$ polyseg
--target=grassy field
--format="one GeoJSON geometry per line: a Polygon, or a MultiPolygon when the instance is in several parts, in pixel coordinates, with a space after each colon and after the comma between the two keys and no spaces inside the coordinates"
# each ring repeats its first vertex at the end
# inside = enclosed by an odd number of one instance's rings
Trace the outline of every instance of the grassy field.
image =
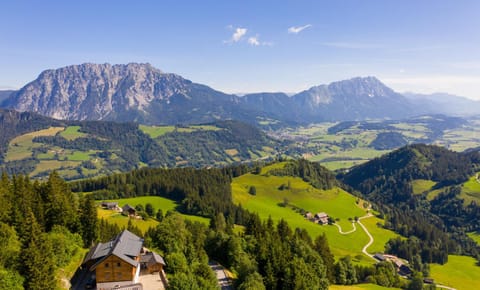
{"type": "Polygon", "coordinates": [[[41,144],[32,142],[33,138],[40,136],[53,136],[64,129],[63,127],[50,127],[50,128],[29,133],[19,136],[10,141],[8,149],[6,156],[6,161],[11,161],[24,159],[32,156],[32,149],[42,146],[41,144]]]}
{"type": "Polygon", "coordinates": [[[476,265],[476,260],[472,257],[449,255],[449,259],[448,263],[444,265],[432,264],[430,268],[430,274],[436,283],[456,288],[458,290],[463,290],[480,289],[480,267],[476,265]]]}
{"type": "Polygon", "coordinates": [[[397,289],[401,289],[399,288],[390,288],[381,286],[374,284],[360,284],[356,285],[352,285],[348,286],[344,285],[331,285],[329,286],[329,290],[382,290],[397,289]]]}
{"type": "Polygon", "coordinates": [[[480,204],[480,183],[476,180],[477,175],[474,175],[466,182],[462,185],[462,189],[461,193],[459,197],[464,199],[465,203],[465,204],[469,204],[473,201],[475,201],[480,204]]]}
{"type": "Polygon", "coordinates": [[[68,155],[67,156],[68,160],[75,161],[85,161],[90,160],[91,156],[89,155],[95,153],[95,151],[91,151],[87,152],[83,151],[75,151],[68,155]]]}
{"type": "Polygon", "coordinates": [[[41,160],[37,165],[35,169],[30,175],[33,176],[45,171],[50,171],[55,169],[68,168],[72,168],[76,167],[80,165],[80,162],[76,161],[68,161],[48,160],[41,160]]]}
{"type": "MultiPolygon", "coordinates": [[[[360,227],[353,233],[346,235],[341,235],[336,227],[327,225],[323,226],[308,221],[296,210],[300,208],[313,213],[324,212],[335,218],[344,231],[352,230],[352,225],[349,219],[366,215],[366,211],[355,204],[358,199],[339,188],[328,190],[321,190],[314,188],[299,178],[247,174],[233,179],[232,188],[234,202],[253,212],[257,212],[261,218],[266,219],[271,216],[274,221],[286,220],[293,229],[297,227],[306,229],[313,238],[325,232],[328,238],[329,243],[335,256],[339,257],[348,255],[352,256],[353,260],[360,263],[372,263],[370,259],[362,254],[361,250],[368,241],[368,237],[360,227]],[[252,185],[256,187],[256,196],[251,195],[247,192],[252,185]],[[290,189],[280,190],[280,185],[290,183],[290,189]],[[286,199],[289,206],[281,206],[286,199]]],[[[376,227],[376,223],[381,221],[372,218],[374,224],[366,223],[367,228],[372,228],[372,234],[379,240],[373,245],[373,249],[383,249],[382,242],[394,235],[389,231],[376,227]]],[[[266,173],[270,168],[283,166],[282,163],[263,168],[262,173],[266,173]]]]}
{"type": "Polygon", "coordinates": [[[75,140],[75,139],[87,136],[88,135],[84,133],[79,131],[81,127],[79,126],[70,126],[66,128],[65,129],[65,130],[61,132],[60,133],[61,136],[68,140],[75,140]]]}
{"type": "Polygon", "coordinates": [[[474,240],[475,240],[478,245],[480,245],[480,233],[478,232],[470,232],[472,233],[468,233],[468,236],[474,240]]]}
{"type": "MultiPolygon", "coordinates": [[[[164,216],[168,210],[175,210],[177,204],[172,200],[166,198],[155,196],[147,196],[143,197],[139,197],[123,199],[113,200],[108,200],[118,202],[119,206],[121,207],[128,204],[134,207],[140,204],[144,207],[147,203],[151,203],[154,209],[154,213],[158,211],[158,209],[162,209],[164,216]]],[[[110,210],[98,209],[98,214],[99,218],[103,218],[113,223],[117,224],[121,227],[126,227],[128,223],[129,218],[120,214],[120,213],[110,210]]],[[[151,218],[147,220],[138,220],[132,219],[133,224],[139,227],[142,231],[146,231],[150,227],[154,227],[159,223],[155,219],[151,218]]],[[[184,218],[192,221],[196,221],[201,222],[207,225],[209,224],[209,219],[207,218],[197,216],[181,214],[184,218]]]]}
{"type": "Polygon", "coordinates": [[[432,188],[436,183],[436,182],[430,180],[418,179],[417,180],[413,180],[411,186],[412,184],[413,193],[416,194],[422,194],[422,193],[430,191],[432,188]]]}
{"type": "Polygon", "coordinates": [[[398,237],[399,235],[393,231],[387,230],[380,226],[384,224],[384,220],[380,219],[376,217],[372,217],[370,218],[362,219],[361,222],[368,230],[374,238],[374,243],[366,250],[370,253],[379,253],[377,252],[383,253],[385,250],[385,245],[390,239],[398,237]]]}
{"type": "Polygon", "coordinates": [[[141,125],[139,126],[140,130],[141,130],[152,138],[154,139],[167,133],[172,132],[176,129],[175,128],[174,126],[151,126],[141,125]]]}

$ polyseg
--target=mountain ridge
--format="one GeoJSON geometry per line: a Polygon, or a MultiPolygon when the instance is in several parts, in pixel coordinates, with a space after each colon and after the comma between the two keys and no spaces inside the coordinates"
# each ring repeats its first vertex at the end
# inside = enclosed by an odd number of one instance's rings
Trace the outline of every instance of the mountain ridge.
{"type": "Polygon", "coordinates": [[[101,120],[150,124],[189,124],[234,119],[252,124],[260,124],[266,120],[271,120],[270,124],[304,124],[328,121],[346,121],[376,119],[396,119],[418,115],[426,112],[408,98],[388,87],[374,76],[358,77],[322,85],[315,86],[291,96],[281,92],[275,93],[254,93],[241,96],[223,93],[208,86],[190,81],[176,74],[163,72],[148,63],[110,64],[100,64],[86,63],[54,69],[45,70],[34,80],[17,91],[12,92],[0,105],[20,111],[31,111],[54,118],[69,120],[101,120]]]}

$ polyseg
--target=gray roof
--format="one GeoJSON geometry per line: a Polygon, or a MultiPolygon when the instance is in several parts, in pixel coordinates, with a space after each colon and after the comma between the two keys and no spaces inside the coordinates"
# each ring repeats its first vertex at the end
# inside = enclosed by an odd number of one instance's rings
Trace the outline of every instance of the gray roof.
{"type": "Polygon", "coordinates": [[[141,258],[140,262],[145,263],[149,264],[147,265],[157,264],[161,264],[165,266],[166,265],[163,258],[158,254],[154,252],[147,252],[146,254],[141,256],[141,258]]]}
{"type": "Polygon", "coordinates": [[[97,265],[110,255],[114,255],[118,257],[131,265],[136,267],[138,263],[135,259],[135,257],[139,256],[143,245],[143,239],[135,235],[127,230],[124,230],[114,239],[106,243],[100,243],[93,247],[89,252],[84,260],[83,264],[87,263],[86,262],[94,260],[95,264],[91,267],[91,271],[95,269],[97,265]]]}
{"type": "Polygon", "coordinates": [[[127,204],[122,207],[123,211],[127,211],[131,210],[136,211],[134,210],[136,209],[131,206],[127,204]]]}

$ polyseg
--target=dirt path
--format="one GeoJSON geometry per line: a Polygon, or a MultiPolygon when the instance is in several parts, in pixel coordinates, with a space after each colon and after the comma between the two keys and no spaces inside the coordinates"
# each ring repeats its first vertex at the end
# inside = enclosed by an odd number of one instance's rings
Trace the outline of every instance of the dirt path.
{"type": "Polygon", "coordinates": [[[443,285],[439,284],[435,284],[436,287],[439,288],[450,290],[456,290],[458,289],[450,287],[443,285]]]}
{"type": "Polygon", "coordinates": [[[370,255],[367,251],[368,247],[372,244],[373,244],[374,240],[373,236],[369,233],[368,229],[361,223],[361,220],[367,218],[374,216],[370,213],[365,216],[358,219],[358,224],[360,225],[367,235],[369,237],[370,241],[363,247],[362,252],[366,255],[373,259],[375,259],[371,253],[370,255]]]}
{"type": "MultiPolygon", "coordinates": [[[[373,216],[370,212],[368,214],[364,216],[359,218],[357,222],[362,228],[370,239],[368,243],[363,247],[362,252],[366,255],[373,259],[375,259],[371,253],[370,255],[367,251],[368,247],[372,245],[374,241],[374,237],[370,234],[368,230],[361,222],[362,219],[369,218],[373,216]]],[[[352,225],[353,229],[344,233],[341,227],[341,226],[335,223],[334,225],[338,228],[340,234],[345,235],[355,232],[357,228],[356,227],[355,222],[352,222],[352,225]]]]}
{"type": "Polygon", "coordinates": [[[218,263],[214,261],[210,261],[209,264],[210,268],[215,272],[218,282],[219,285],[222,290],[233,290],[233,287],[232,282],[227,276],[225,272],[225,268],[221,265],[218,263]]]}
{"type": "Polygon", "coordinates": [[[352,225],[353,229],[349,231],[345,232],[343,232],[341,226],[336,223],[333,224],[338,228],[340,234],[345,235],[352,233],[356,231],[356,227],[355,222],[352,222],[352,225]]]}

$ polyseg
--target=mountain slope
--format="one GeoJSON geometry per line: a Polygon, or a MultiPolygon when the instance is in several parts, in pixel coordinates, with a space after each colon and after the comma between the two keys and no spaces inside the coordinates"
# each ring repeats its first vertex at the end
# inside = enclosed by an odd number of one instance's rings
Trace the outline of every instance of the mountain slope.
{"type": "Polygon", "coordinates": [[[21,173],[36,177],[46,176],[51,170],[56,169],[63,178],[73,179],[128,170],[144,166],[164,167],[187,166],[199,167],[224,165],[232,163],[249,161],[274,155],[280,143],[268,137],[261,131],[253,126],[235,121],[223,121],[200,126],[188,126],[164,128],[139,126],[133,123],[118,123],[103,121],[60,121],[28,112],[20,113],[8,110],[0,110],[0,171],[4,170],[13,174],[21,173]],[[159,136],[152,137],[147,133],[154,130],[169,132],[159,136]]]}
{"type": "Polygon", "coordinates": [[[12,94],[3,102],[2,106],[21,111],[33,111],[43,115],[66,120],[90,120],[131,121],[146,124],[186,124],[210,122],[216,120],[234,119],[259,125],[263,120],[272,120],[276,122],[299,123],[344,120],[359,120],[375,118],[398,118],[415,114],[407,99],[387,87],[374,77],[356,78],[315,87],[290,97],[283,93],[267,93],[249,94],[242,97],[226,94],[204,85],[194,83],[177,75],[160,71],[149,64],[132,63],[124,65],[96,64],[85,63],[42,72],[38,78],[12,94]]]}
{"type": "Polygon", "coordinates": [[[418,179],[431,180],[436,182],[438,187],[459,184],[466,181],[474,172],[474,168],[479,165],[479,156],[478,152],[462,153],[457,153],[441,147],[429,145],[417,144],[403,147],[390,153],[363,164],[355,167],[345,174],[340,176],[342,181],[368,196],[373,200],[389,204],[390,203],[404,202],[413,196],[413,190],[411,186],[412,181],[418,179]]]}
{"type": "Polygon", "coordinates": [[[426,94],[404,93],[403,95],[413,104],[418,108],[422,108],[424,111],[424,113],[437,113],[455,115],[460,116],[480,114],[480,102],[469,99],[464,97],[443,93],[426,94]]]}
{"type": "Polygon", "coordinates": [[[164,73],[148,64],[141,64],[131,63],[126,65],[92,64],[87,63],[42,72],[38,78],[9,97],[2,105],[21,111],[32,111],[58,119],[75,120],[91,120],[134,121],[142,123],[193,123],[210,122],[217,119],[225,119],[236,117],[241,120],[247,120],[252,118],[240,108],[234,108],[237,97],[216,91],[206,86],[195,84],[177,75],[164,73]]]}
{"type": "Polygon", "coordinates": [[[396,119],[415,115],[415,111],[406,98],[386,86],[374,77],[368,77],[364,78],[355,78],[351,79],[311,88],[292,97],[297,106],[302,108],[305,113],[314,121],[359,120],[377,118],[387,118],[396,119]]]}

